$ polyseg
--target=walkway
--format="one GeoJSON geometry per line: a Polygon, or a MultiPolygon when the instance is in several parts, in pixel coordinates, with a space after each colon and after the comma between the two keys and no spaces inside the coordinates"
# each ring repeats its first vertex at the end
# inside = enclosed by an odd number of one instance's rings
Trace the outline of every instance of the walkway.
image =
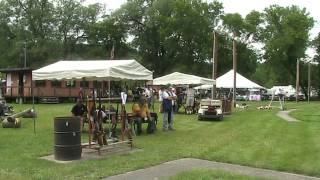
{"type": "Polygon", "coordinates": [[[134,171],[106,178],[105,180],[149,180],[168,179],[168,178],[184,171],[188,171],[194,169],[205,169],[220,170],[238,174],[267,178],[271,179],[292,180],[320,180],[320,178],[313,177],[295,174],[264,169],[250,167],[232,164],[208,161],[209,160],[204,160],[189,158],[185,158],[183,159],[175,160],[158,165],[147,168],[134,171]]]}
{"type": "Polygon", "coordinates": [[[289,113],[296,110],[297,109],[290,109],[292,110],[284,111],[279,111],[277,114],[277,116],[289,122],[298,122],[300,121],[290,116],[289,113]]]}

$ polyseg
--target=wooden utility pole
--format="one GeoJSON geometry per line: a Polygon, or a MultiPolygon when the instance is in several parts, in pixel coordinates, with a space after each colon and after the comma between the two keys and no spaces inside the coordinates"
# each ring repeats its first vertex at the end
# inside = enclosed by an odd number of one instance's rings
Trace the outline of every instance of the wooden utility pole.
{"type": "Polygon", "coordinates": [[[234,75],[233,80],[234,78],[233,85],[233,107],[236,107],[236,81],[237,65],[237,55],[236,42],[235,37],[236,39],[236,34],[234,31],[233,35],[234,33],[233,42],[233,67],[234,75]]]}
{"type": "Polygon", "coordinates": [[[311,87],[311,62],[309,62],[308,65],[308,102],[310,102],[310,95],[311,93],[310,94],[311,89],[310,85],[311,87]]]}
{"type": "Polygon", "coordinates": [[[296,102],[298,102],[299,98],[298,100],[299,92],[299,59],[297,59],[296,68],[296,102]]]}
{"type": "MultiPolygon", "coordinates": [[[[212,79],[215,81],[216,81],[217,74],[217,70],[218,54],[218,50],[217,46],[218,46],[217,34],[215,30],[213,30],[213,60],[212,75],[212,79]]],[[[212,99],[216,99],[216,82],[215,82],[214,82],[212,90],[212,99]]]]}

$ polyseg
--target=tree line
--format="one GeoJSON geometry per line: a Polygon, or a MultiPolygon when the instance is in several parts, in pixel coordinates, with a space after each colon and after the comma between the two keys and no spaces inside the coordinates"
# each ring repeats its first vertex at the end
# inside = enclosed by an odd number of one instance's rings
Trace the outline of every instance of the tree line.
{"type": "MultiPolygon", "coordinates": [[[[107,11],[101,4],[83,5],[80,0],[1,0],[0,5],[0,60],[2,68],[23,66],[25,42],[27,49],[27,67],[37,68],[61,59],[110,59],[112,48],[116,59],[135,59],[154,72],[155,77],[176,71],[199,75],[212,78],[213,30],[221,22],[224,28],[243,40],[237,42],[238,72],[264,86],[295,84],[296,70],[296,60],[306,57],[305,51],[309,46],[314,46],[319,54],[320,48],[320,35],[314,40],[310,39],[309,34],[315,22],[306,9],[296,6],[284,7],[273,5],[260,12],[254,10],[244,17],[237,13],[230,14],[224,13],[224,8],[222,3],[215,1],[208,3],[201,0],[129,0],[118,9],[112,12],[107,11]],[[264,44],[261,49],[252,48],[252,43],[264,44]]],[[[218,76],[223,74],[232,68],[232,45],[233,37],[221,32],[218,36],[218,76]]],[[[312,85],[320,88],[320,67],[312,67],[313,78],[312,85]]],[[[306,72],[307,68],[306,63],[301,63],[301,86],[306,88],[307,80],[306,72]]],[[[320,61],[319,55],[313,61],[320,61]]]]}

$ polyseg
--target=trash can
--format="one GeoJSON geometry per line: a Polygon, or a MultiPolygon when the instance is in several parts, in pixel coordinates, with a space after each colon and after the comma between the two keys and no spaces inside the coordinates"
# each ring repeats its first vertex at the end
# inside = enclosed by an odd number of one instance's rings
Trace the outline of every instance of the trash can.
{"type": "Polygon", "coordinates": [[[66,161],[80,159],[82,151],[81,142],[80,122],[80,118],[78,117],[56,117],[54,120],[54,156],[56,160],[61,160],[66,161]]]}

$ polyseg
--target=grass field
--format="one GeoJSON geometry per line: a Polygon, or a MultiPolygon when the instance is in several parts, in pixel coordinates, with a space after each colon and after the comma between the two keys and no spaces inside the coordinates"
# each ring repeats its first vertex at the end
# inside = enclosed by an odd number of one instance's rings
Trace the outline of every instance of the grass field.
{"type": "MultiPolygon", "coordinates": [[[[196,115],[175,115],[175,132],[161,132],[161,121],[162,115],[158,114],[160,118],[159,130],[153,135],[144,134],[135,138],[136,147],[142,149],[141,151],[125,155],[115,155],[96,160],[83,161],[79,163],[63,164],[58,164],[39,159],[39,157],[53,153],[53,117],[69,115],[72,104],[40,105],[35,106],[39,114],[36,125],[36,134],[33,133],[33,124],[32,119],[22,119],[22,129],[0,129],[0,179],[96,179],[161,163],[167,161],[187,157],[191,157],[258,167],[316,176],[320,176],[320,114],[319,109],[320,103],[316,102],[310,103],[288,103],[286,107],[298,109],[291,114],[302,122],[296,123],[288,123],[276,116],[277,109],[267,110],[256,110],[256,107],[266,103],[250,103],[249,110],[238,110],[222,121],[197,121],[196,115]]],[[[15,110],[19,111],[32,105],[15,105],[15,110]]]]}

